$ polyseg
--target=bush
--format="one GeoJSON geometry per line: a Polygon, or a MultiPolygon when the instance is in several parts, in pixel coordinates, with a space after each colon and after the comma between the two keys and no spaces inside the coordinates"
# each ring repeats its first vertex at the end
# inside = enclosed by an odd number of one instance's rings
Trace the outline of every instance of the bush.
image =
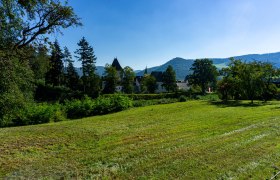
{"type": "Polygon", "coordinates": [[[125,96],[118,94],[114,94],[114,95],[107,97],[101,96],[95,100],[95,114],[105,114],[113,112],[121,111],[129,108],[132,107],[132,100],[126,96],[125,96]]]}
{"type": "Polygon", "coordinates": [[[85,117],[93,115],[93,109],[95,108],[95,104],[93,100],[90,98],[86,96],[84,99],[80,100],[76,100],[68,101],[68,99],[65,103],[65,106],[64,106],[66,114],[67,114],[67,118],[72,118],[70,119],[85,117]]]}
{"type": "Polygon", "coordinates": [[[45,123],[52,122],[56,122],[65,120],[65,114],[62,110],[60,105],[56,104],[55,105],[45,104],[30,104],[30,105],[26,107],[26,108],[19,111],[18,112],[15,116],[15,118],[11,121],[13,122],[12,124],[13,126],[26,125],[32,125],[45,123]]]}
{"type": "Polygon", "coordinates": [[[105,96],[101,96],[94,100],[88,97],[83,98],[85,99],[80,100],[66,101],[65,106],[65,110],[67,114],[67,117],[72,119],[74,118],[78,118],[96,115],[106,114],[110,113],[124,110],[129,108],[132,107],[132,100],[129,98],[125,96],[117,94],[113,94],[115,95],[105,96]]]}
{"type": "Polygon", "coordinates": [[[133,102],[133,106],[136,107],[141,107],[153,105],[164,104],[168,104],[178,102],[178,100],[173,98],[172,99],[170,98],[163,98],[161,99],[144,100],[137,100],[133,102]]]}
{"type": "Polygon", "coordinates": [[[187,97],[183,95],[182,94],[179,98],[179,102],[186,102],[187,101],[187,97]]]}
{"type": "Polygon", "coordinates": [[[83,94],[82,92],[78,91],[74,91],[66,87],[62,86],[58,86],[46,85],[42,82],[37,82],[36,85],[37,86],[36,89],[34,99],[38,102],[64,102],[65,100],[76,99],[82,98],[83,94]]]}
{"type": "Polygon", "coordinates": [[[212,101],[219,101],[220,99],[218,95],[219,94],[214,93],[210,93],[212,94],[207,94],[203,96],[201,95],[197,96],[197,99],[201,100],[212,101]]]}

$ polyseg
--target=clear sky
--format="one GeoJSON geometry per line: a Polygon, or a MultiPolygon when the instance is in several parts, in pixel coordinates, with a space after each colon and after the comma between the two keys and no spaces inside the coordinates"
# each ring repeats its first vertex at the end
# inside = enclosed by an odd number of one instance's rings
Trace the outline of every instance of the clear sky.
{"type": "Polygon", "coordinates": [[[201,58],[228,57],[247,54],[276,52],[280,51],[280,0],[69,0],[69,4],[73,7],[77,15],[82,18],[83,27],[75,28],[71,28],[63,31],[64,35],[57,35],[58,40],[62,46],[67,46],[73,53],[77,46],[77,42],[84,36],[93,47],[97,58],[97,65],[103,66],[107,63],[112,63],[114,57],[118,58],[122,66],[130,66],[135,70],[160,65],[175,57],[180,57],[188,59],[193,58],[201,58]]]}

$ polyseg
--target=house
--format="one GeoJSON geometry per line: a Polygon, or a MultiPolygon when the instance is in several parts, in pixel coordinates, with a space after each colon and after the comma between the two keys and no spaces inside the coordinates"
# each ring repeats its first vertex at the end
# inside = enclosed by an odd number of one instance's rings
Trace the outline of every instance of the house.
{"type": "Polygon", "coordinates": [[[178,89],[178,90],[187,91],[191,88],[190,87],[187,81],[178,81],[176,82],[178,89]]]}

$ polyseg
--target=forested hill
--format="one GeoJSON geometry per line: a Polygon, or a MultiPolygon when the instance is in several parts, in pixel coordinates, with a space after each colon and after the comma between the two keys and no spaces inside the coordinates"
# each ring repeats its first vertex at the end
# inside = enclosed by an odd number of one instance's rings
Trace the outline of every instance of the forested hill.
{"type": "MultiPolygon", "coordinates": [[[[174,69],[176,73],[176,79],[179,80],[184,80],[184,79],[190,72],[190,68],[194,60],[195,59],[185,59],[177,57],[169,61],[162,65],[154,67],[148,68],[148,73],[150,73],[153,71],[165,71],[169,64],[170,65],[174,68],[174,69]]],[[[257,61],[267,62],[271,62],[273,64],[278,67],[280,67],[280,52],[276,52],[278,53],[258,54],[254,54],[239,56],[233,57],[236,59],[240,59],[244,61],[249,62],[256,60],[257,61]]],[[[213,58],[211,59],[216,67],[220,69],[223,67],[226,67],[229,61],[229,58],[213,58]]],[[[142,71],[138,72],[137,75],[143,75],[144,71],[143,69],[142,71]]]]}
{"type": "MultiPolygon", "coordinates": [[[[186,76],[186,75],[190,73],[190,67],[192,66],[194,59],[186,59],[178,57],[176,57],[162,65],[149,68],[148,69],[148,73],[150,73],[153,71],[165,71],[168,66],[171,65],[175,71],[176,73],[176,79],[179,80],[184,80],[186,76]]],[[[275,66],[280,67],[280,52],[276,52],[278,53],[258,54],[254,54],[239,56],[233,57],[236,59],[242,59],[243,61],[250,62],[255,60],[265,62],[270,62],[275,65],[275,66]]],[[[229,61],[229,58],[213,58],[210,60],[212,60],[215,66],[219,69],[226,67],[229,61]]],[[[103,75],[105,71],[103,66],[97,66],[96,69],[97,74],[101,76],[103,75]]],[[[144,70],[138,71],[140,70],[136,71],[136,75],[141,76],[144,74],[144,70]]],[[[81,68],[76,68],[77,71],[80,76],[82,75],[82,71],[81,68]]]]}

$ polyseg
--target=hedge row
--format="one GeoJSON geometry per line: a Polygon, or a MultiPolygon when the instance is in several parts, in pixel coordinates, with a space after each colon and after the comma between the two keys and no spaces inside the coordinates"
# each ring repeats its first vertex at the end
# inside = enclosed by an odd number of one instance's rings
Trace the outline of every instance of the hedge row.
{"type": "MultiPolygon", "coordinates": [[[[172,93],[168,93],[152,94],[124,94],[122,95],[130,98],[134,100],[146,100],[163,99],[172,99],[179,98],[181,96],[189,96],[188,92],[176,92],[172,93]]],[[[106,97],[114,96],[114,94],[105,94],[107,95],[103,95],[106,97]]]]}
{"type": "Polygon", "coordinates": [[[115,94],[109,97],[100,96],[100,97],[96,99],[92,99],[87,97],[81,100],[77,100],[67,101],[63,104],[50,104],[44,103],[40,104],[36,103],[27,105],[23,108],[19,110],[14,114],[10,116],[7,116],[0,120],[0,127],[15,126],[30,125],[46,123],[51,122],[56,122],[66,120],[67,118],[71,119],[104,114],[120,111],[130,108],[133,104],[131,99],[125,96],[115,94]]]}

